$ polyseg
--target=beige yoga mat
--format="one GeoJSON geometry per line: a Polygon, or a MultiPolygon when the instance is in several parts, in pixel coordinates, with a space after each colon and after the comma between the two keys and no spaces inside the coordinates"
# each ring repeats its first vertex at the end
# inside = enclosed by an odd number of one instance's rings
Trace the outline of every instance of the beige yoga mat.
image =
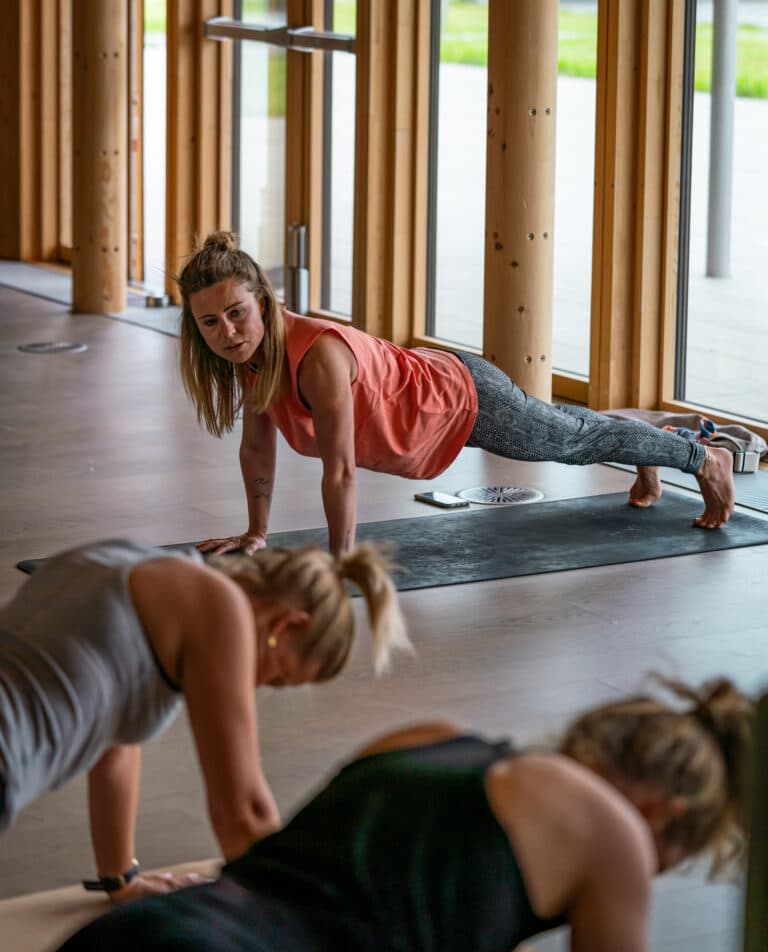
{"type": "MultiPolygon", "coordinates": [[[[0,900],[0,948],[5,952],[51,952],[59,947],[75,931],[111,908],[109,902],[103,894],[86,892],[80,884],[72,886],[0,900]]],[[[192,872],[211,877],[217,876],[222,860],[210,859],[202,861],[180,864],[157,871],[192,872]]]]}

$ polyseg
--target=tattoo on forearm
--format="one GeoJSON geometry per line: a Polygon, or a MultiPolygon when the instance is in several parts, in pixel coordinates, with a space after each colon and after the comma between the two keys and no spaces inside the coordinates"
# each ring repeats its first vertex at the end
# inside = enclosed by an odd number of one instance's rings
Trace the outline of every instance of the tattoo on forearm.
{"type": "Polygon", "coordinates": [[[254,476],[248,482],[249,496],[254,499],[264,499],[271,500],[271,490],[272,480],[268,478],[259,476],[254,476]]]}

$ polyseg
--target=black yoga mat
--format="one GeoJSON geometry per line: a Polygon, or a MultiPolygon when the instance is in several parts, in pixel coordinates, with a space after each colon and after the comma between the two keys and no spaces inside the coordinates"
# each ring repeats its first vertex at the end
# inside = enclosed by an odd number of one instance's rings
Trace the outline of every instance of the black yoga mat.
{"type": "MultiPolygon", "coordinates": [[[[357,540],[393,543],[395,559],[402,568],[394,577],[400,591],[685,555],[768,543],[768,522],[739,512],[720,530],[706,530],[691,526],[692,519],[702,511],[702,500],[669,492],[649,510],[628,506],[625,492],[515,506],[490,508],[358,525],[357,540]]],[[[325,528],[271,533],[268,540],[270,547],[326,544],[327,537],[325,528]]],[[[31,572],[44,560],[28,560],[17,564],[22,571],[31,572]]]]}

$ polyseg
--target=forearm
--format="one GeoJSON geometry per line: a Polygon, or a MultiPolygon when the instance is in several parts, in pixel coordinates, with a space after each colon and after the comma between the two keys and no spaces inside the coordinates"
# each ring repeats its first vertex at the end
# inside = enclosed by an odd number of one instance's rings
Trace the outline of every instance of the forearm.
{"type": "Polygon", "coordinates": [[[241,448],[240,462],[247,503],[249,533],[266,537],[268,528],[274,481],[275,465],[273,456],[241,448]]]}
{"type": "Polygon", "coordinates": [[[108,749],[88,775],[88,788],[91,837],[99,876],[118,876],[130,868],[135,853],[135,826],[139,789],[141,752],[138,746],[119,745],[108,749]]]}
{"type": "Polygon", "coordinates": [[[330,553],[337,556],[347,551],[354,545],[356,526],[356,486],[354,473],[343,472],[336,474],[324,474],[321,487],[323,503],[328,528],[330,553]]]}

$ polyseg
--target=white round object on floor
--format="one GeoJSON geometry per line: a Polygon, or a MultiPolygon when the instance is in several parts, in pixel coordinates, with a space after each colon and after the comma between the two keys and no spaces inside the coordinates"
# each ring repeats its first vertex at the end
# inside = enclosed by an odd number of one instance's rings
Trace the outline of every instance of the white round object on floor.
{"type": "Polygon", "coordinates": [[[504,486],[489,486],[487,487],[475,487],[462,490],[457,493],[458,496],[470,502],[486,505],[512,505],[529,503],[539,501],[544,498],[544,494],[538,490],[524,487],[504,486]]]}

